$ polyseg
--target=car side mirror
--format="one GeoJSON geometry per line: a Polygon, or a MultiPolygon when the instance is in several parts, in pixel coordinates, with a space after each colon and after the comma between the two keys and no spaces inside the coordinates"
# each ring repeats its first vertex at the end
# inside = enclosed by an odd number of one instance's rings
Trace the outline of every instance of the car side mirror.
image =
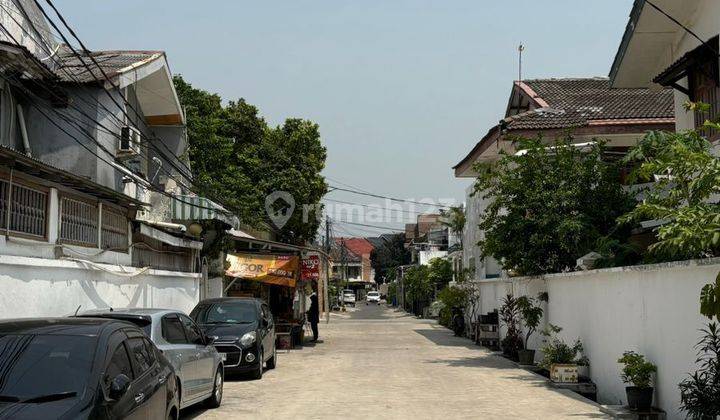
{"type": "Polygon", "coordinates": [[[118,374],[112,381],[110,385],[109,393],[109,397],[113,400],[119,400],[128,390],[130,386],[131,380],[127,375],[123,374],[118,374]]]}
{"type": "Polygon", "coordinates": [[[211,336],[205,335],[204,337],[206,346],[207,345],[210,345],[214,343],[214,341],[219,337],[215,336],[211,336]]]}

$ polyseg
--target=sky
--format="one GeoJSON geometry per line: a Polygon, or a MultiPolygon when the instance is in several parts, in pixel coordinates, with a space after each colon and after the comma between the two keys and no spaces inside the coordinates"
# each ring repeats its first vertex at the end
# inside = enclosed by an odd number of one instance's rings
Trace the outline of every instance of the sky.
{"type": "MultiPolygon", "coordinates": [[[[526,0],[504,1],[472,0],[332,0],[248,1],[127,0],[123,1],[55,0],[58,7],[90,49],[142,49],[167,51],[172,73],[181,74],[196,87],[220,94],[226,100],[243,98],[258,107],[263,117],[274,126],[293,116],[318,122],[328,154],[325,174],[331,185],[348,186],[381,195],[407,199],[451,199],[461,204],[471,180],[454,178],[452,168],[498,120],[502,118],[513,82],[517,77],[518,45],[524,43],[523,78],[607,76],[628,19],[633,0],[526,0]]],[[[406,205],[404,212],[395,212],[392,220],[338,213],[337,219],[396,227],[414,217],[414,209],[406,205]]],[[[327,198],[358,203],[387,205],[381,200],[334,190],[327,198]]],[[[339,234],[368,234],[382,231],[367,227],[343,225],[339,234]]]]}

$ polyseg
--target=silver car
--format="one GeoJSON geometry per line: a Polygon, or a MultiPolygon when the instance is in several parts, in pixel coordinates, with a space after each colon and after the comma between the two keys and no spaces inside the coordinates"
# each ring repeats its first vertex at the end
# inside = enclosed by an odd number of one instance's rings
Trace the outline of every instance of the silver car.
{"type": "Polygon", "coordinates": [[[179,381],[180,409],[199,402],[204,402],[211,408],[219,407],[222,401],[224,378],[223,362],[220,355],[207,337],[202,333],[193,320],[181,312],[163,309],[129,308],[125,309],[93,310],[84,312],[78,316],[111,318],[128,321],[140,326],[174,367],[179,381]]]}

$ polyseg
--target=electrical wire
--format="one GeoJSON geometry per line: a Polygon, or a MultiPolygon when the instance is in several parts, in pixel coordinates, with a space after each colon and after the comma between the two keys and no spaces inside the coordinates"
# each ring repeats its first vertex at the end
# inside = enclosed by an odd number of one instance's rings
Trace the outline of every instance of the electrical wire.
{"type": "Polygon", "coordinates": [[[401,199],[396,198],[372,193],[367,193],[355,190],[329,185],[333,190],[342,191],[354,194],[368,196],[378,198],[387,199],[393,201],[407,203],[416,204],[420,205],[440,208],[445,209],[450,209],[452,206],[440,205],[442,204],[424,203],[420,202],[411,200],[401,199]]]}
{"type": "MultiPolygon", "coordinates": [[[[108,97],[118,108],[126,118],[128,123],[134,119],[127,112],[125,108],[121,106],[112,94],[96,75],[78,52],[40,4],[38,0],[33,0],[38,8],[75,56],[82,64],[95,81],[99,84],[108,97]]],[[[87,54],[86,57],[90,59],[100,72],[106,82],[119,92],[125,106],[133,111],[137,120],[142,122],[144,126],[148,131],[152,131],[138,110],[125,98],[120,89],[115,83],[107,74],[105,70],[98,62],[92,54],[87,54]]],[[[72,36],[79,44],[83,51],[89,52],[85,45],[55,6],[50,0],[46,0],[62,23],[72,36]]],[[[170,165],[180,173],[184,172],[175,166],[174,161],[164,156],[170,165]]],[[[175,159],[179,162],[189,171],[191,169],[176,157],[175,159]]],[[[142,130],[138,130],[142,138],[143,136],[142,130]]],[[[152,147],[154,142],[150,141],[148,144],[152,147]]],[[[163,155],[159,149],[155,149],[159,154],[163,155]]],[[[164,144],[161,140],[159,143],[164,144]]]]}

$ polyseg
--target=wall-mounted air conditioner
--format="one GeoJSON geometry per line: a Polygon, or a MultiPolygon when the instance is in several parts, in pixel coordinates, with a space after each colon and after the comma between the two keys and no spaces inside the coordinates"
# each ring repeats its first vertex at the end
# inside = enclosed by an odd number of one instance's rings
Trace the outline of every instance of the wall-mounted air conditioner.
{"type": "Polygon", "coordinates": [[[141,137],[140,131],[134,127],[128,126],[123,126],[121,129],[121,136],[119,141],[118,152],[124,154],[128,154],[135,155],[140,153],[140,149],[141,137]]]}

